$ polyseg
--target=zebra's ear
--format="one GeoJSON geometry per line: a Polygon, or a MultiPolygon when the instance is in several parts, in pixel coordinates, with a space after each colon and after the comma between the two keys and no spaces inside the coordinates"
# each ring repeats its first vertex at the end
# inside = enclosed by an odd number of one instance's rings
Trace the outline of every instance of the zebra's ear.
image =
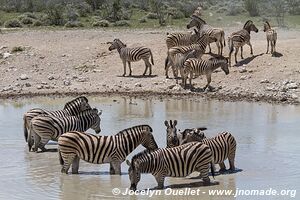
{"type": "Polygon", "coordinates": [[[173,123],[174,128],[177,124],[177,120],[174,120],[173,123]]]}
{"type": "Polygon", "coordinates": [[[100,110],[98,114],[99,116],[102,115],[102,110],[100,110]]]}
{"type": "Polygon", "coordinates": [[[164,123],[166,127],[169,127],[168,121],[166,119],[164,123]]]}
{"type": "Polygon", "coordinates": [[[129,160],[126,160],[126,164],[129,166],[131,166],[131,164],[129,160]]]}
{"type": "Polygon", "coordinates": [[[112,42],[107,42],[107,44],[112,44],[112,42]]]}

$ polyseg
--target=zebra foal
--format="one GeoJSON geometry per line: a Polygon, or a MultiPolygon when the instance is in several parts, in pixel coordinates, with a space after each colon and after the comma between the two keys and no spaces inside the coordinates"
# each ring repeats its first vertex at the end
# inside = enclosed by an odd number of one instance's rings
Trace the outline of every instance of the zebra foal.
{"type": "Polygon", "coordinates": [[[99,136],[78,132],[69,132],[62,135],[58,140],[58,147],[60,162],[62,166],[61,173],[67,173],[72,163],[72,173],[78,174],[79,164],[79,160],[81,159],[87,162],[96,164],[111,163],[110,174],[121,174],[121,164],[131,152],[141,144],[147,149],[154,150],[158,148],[155,140],[152,134],[152,128],[147,125],[141,125],[139,126],[135,126],[121,131],[115,135],[109,136],[99,136]]]}
{"type": "Polygon", "coordinates": [[[250,42],[250,32],[253,31],[257,33],[258,31],[257,27],[254,25],[253,21],[249,20],[244,24],[244,25],[243,29],[239,31],[233,33],[228,37],[229,55],[229,64],[231,67],[231,55],[235,48],[235,63],[237,63],[237,54],[239,50],[240,47],[241,49],[241,59],[245,59],[243,57],[243,46],[246,44],[250,46],[251,54],[252,56],[253,54],[253,50],[252,45],[250,42]]]}
{"type": "Polygon", "coordinates": [[[271,45],[271,54],[272,54],[276,51],[275,47],[276,47],[277,36],[277,32],[273,29],[271,27],[268,21],[267,21],[264,23],[264,27],[263,31],[266,32],[267,44],[267,50],[266,54],[268,54],[269,50],[269,42],[271,45]]]}
{"type": "Polygon", "coordinates": [[[23,117],[24,137],[26,142],[28,141],[28,134],[31,120],[35,117],[42,114],[46,115],[50,115],[58,117],[68,116],[72,116],[76,115],[85,110],[91,109],[90,104],[89,106],[88,99],[84,96],[80,96],[66,103],[63,109],[63,110],[52,111],[48,111],[43,109],[38,108],[34,108],[26,112],[23,116],[23,117]]]}
{"type": "MultiPolygon", "coordinates": [[[[131,184],[130,189],[135,190],[137,189],[137,185],[140,180],[141,173],[151,173],[155,178],[158,184],[157,189],[163,189],[164,185],[164,181],[165,177],[185,177],[196,171],[199,172],[202,178],[205,183],[210,183],[210,179],[208,175],[209,171],[209,166],[212,161],[212,153],[208,146],[201,143],[196,142],[194,143],[189,143],[176,147],[168,148],[164,148],[158,149],[154,151],[145,151],[138,154],[133,157],[131,163],[127,160],[126,162],[129,167],[128,171],[131,184]]],[[[214,171],[212,168],[212,174],[214,177],[214,171]]]]}
{"type": "Polygon", "coordinates": [[[204,90],[208,87],[210,88],[211,79],[211,75],[213,71],[220,67],[225,73],[227,75],[229,74],[228,61],[228,59],[222,56],[217,56],[219,57],[210,58],[209,60],[205,60],[192,58],[186,60],[183,67],[183,72],[182,83],[184,87],[185,88],[186,88],[186,84],[188,76],[189,76],[189,83],[192,88],[192,79],[195,75],[197,77],[201,75],[206,75],[207,83],[205,87],[202,89],[204,90]]]}
{"type": "Polygon", "coordinates": [[[101,122],[100,116],[102,113],[102,111],[98,112],[98,110],[94,108],[94,109],[84,111],[75,116],[69,116],[57,117],[49,115],[42,115],[35,117],[31,120],[30,129],[28,140],[28,146],[30,151],[33,146],[33,151],[37,152],[38,148],[39,148],[43,151],[47,150],[43,147],[48,143],[49,140],[57,140],[60,136],[66,132],[71,131],[85,131],[90,128],[94,129],[96,133],[101,133],[100,124],[100,120],[101,122]],[[32,134],[34,138],[34,141],[31,136],[32,134]]]}
{"type": "Polygon", "coordinates": [[[153,64],[154,66],[153,55],[150,49],[145,47],[128,48],[120,39],[114,39],[113,42],[107,42],[107,44],[110,44],[109,51],[115,50],[116,48],[123,63],[124,71],[123,76],[127,75],[126,74],[126,62],[128,63],[129,71],[129,76],[133,75],[132,74],[131,63],[132,62],[138,61],[142,59],[145,63],[145,70],[143,74],[143,76],[145,76],[148,69],[149,69],[149,77],[152,73],[152,66],[153,64]],[[149,58],[151,58],[151,61],[152,65],[150,63],[149,58]]]}

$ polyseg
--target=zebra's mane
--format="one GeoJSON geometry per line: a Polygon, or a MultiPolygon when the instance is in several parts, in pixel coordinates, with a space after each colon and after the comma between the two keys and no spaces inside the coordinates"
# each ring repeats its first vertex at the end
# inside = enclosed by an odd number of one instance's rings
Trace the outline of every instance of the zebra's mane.
{"type": "Polygon", "coordinates": [[[129,130],[134,129],[138,127],[143,126],[143,127],[146,126],[150,129],[150,132],[153,132],[153,129],[148,125],[136,125],[138,126],[129,127],[131,128],[124,129],[120,131],[115,135],[118,135],[123,134],[128,132],[129,130]]]}
{"type": "Polygon", "coordinates": [[[113,40],[117,42],[117,44],[121,46],[122,47],[126,47],[127,45],[121,41],[121,40],[117,38],[118,39],[113,40]]]}
{"type": "Polygon", "coordinates": [[[205,20],[204,20],[198,16],[193,14],[191,17],[193,19],[200,22],[200,23],[207,24],[205,20]]]}
{"type": "Polygon", "coordinates": [[[69,108],[67,107],[71,107],[69,106],[73,104],[77,101],[82,100],[86,102],[87,103],[88,103],[88,99],[84,96],[79,96],[81,97],[78,97],[70,101],[65,104],[64,109],[69,108]]]}
{"type": "Polygon", "coordinates": [[[271,27],[268,21],[264,22],[268,25],[269,29],[271,29],[271,27]]]}
{"type": "Polygon", "coordinates": [[[253,22],[252,20],[248,20],[244,25],[243,29],[244,29],[250,25],[254,23],[253,22]]]}

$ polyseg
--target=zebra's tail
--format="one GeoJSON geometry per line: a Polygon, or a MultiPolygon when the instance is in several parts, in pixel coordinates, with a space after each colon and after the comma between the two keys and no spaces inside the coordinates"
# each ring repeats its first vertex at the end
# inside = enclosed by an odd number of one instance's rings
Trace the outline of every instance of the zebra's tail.
{"type": "Polygon", "coordinates": [[[58,153],[59,157],[60,165],[64,165],[64,161],[61,154],[59,147],[58,149],[58,153]]]}
{"type": "Polygon", "coordinates": [[[153,55],[151,49],[150,51],[151,61],[152,65],[154,65],[153,55]]]}
{"type": "Polygon", "coordinates": [[[226,32],[222,31],[222,39],[224,44],[224,48],[226,46],[225,37],[225,33],[226,32]]]}
{"type": "Polygon", "coordinates": [[[213,179],[215,176],[214,165],[212,161],[211,163],[211,172],[213,179]]]}
{"type": "Polygon", "coordinates": [[[167,56],[165,60],[165,70],[167,70],[167,68],[169,61],[169,56],[167,56]]]}
{"type": "Polygon", "coordinates": [[[26,116],[23,117],[23,122],[24,136],[26,143],[28,139],[28,132],[26,120],[26,116]]]}

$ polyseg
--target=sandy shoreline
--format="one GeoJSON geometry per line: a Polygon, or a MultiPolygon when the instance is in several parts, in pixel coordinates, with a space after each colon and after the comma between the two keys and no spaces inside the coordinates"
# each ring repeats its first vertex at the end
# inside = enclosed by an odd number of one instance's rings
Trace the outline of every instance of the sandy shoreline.
{"type": "MultiPolygon", "coordinates": [[[[0,85],[0,99],[23,97],[62,95],[70,95],[74,96],[82,94],[99,95],[121,95],[139,97],[155,97],[198,98],[217,99],[227,101],[255,101],[277,103],[299,104],[300,98],[300,61],[299,57],[300,51],[300,40],[297,31],[278,30],[279,36],[277,50],[284,56],[272,58],[270,54],[264,54],[266,47],[265,33],[261,32],[252,35],[252,41],[255,57],[250,57],[249,47],[245,46],[244,51],[244,60],[235,67],[230,67],[230,74],[226,76],[222,71],[213,74],[211,84],[216,90],[209,92],[184,90],[174,79],[166,79],[164,75],[164,60],[166,56],[166,50],[165,39],[167,30],[141,30],[134,31],[122,30],[117,32],[112,30],[106,31],[95,29],[91,30],[37,31],[29,30],[13,32],[6,32],[0,36],[0,53],[10,52],[13,47],[20,46],[25,47],[24,51],[14,53],[8,57],[0,59],[0,70],[1,74],[0,85]],[[152,51],[154,56],[153,77],[142,77],[144,66],[143,62],[132,63],[133,77],[122,77],[123,69],[122,63],[116,51],[109,52],[107,42],[115,38],[119,38],[130,46],[136,46],[143,45],[149,47],[152,51]]],[[[206,82],[206,77],[194,79],[194,87],[199,88],[204,86],[206,82]]],[[[227,35],[235,29],[225,30],[227,35]]],[[[212,44],[213,50],[216,50],[215,45],[212,44]]],[[[225,50],[227,55],[228,50],[226,45],[225,50]]],[[[169,75],[173,76],[170,70],[169,75]]],[[[240,61],[240,55],[237,60],[240,61]]]]}

